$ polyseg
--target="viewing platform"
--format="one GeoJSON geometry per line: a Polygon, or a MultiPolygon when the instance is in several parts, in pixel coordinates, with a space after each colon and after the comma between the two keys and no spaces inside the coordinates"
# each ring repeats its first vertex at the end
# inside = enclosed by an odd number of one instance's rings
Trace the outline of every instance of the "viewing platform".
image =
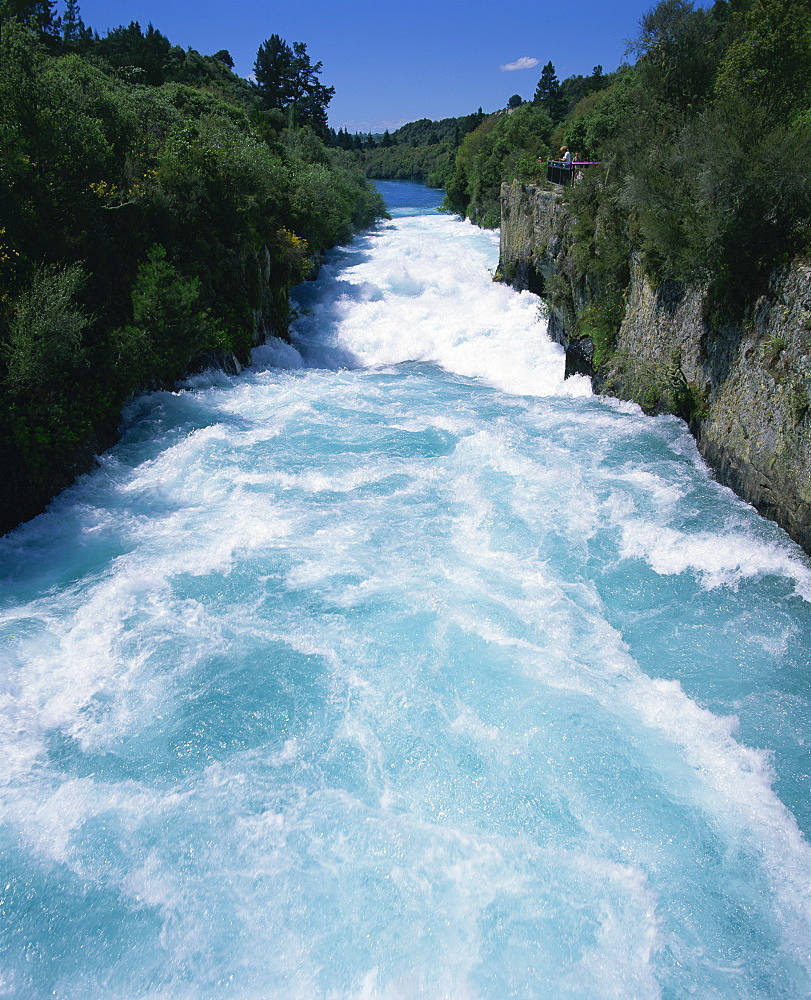
{"type": "Polygon", "coordinates": [[[573,160],[567,165],[563,160],[550,160],[547,161],[547,181],[551,183],[563,186],[569,185],[580,176],[582,176],[582,171],[591,166],[596,165],[596,161],[587,161],[573,160]]]}

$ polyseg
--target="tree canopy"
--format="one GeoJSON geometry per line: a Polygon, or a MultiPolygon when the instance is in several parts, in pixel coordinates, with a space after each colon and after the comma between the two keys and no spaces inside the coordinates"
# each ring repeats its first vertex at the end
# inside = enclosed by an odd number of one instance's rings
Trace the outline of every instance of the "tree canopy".
{"type": "Polygon", "coordinates": [[[307,96],[324,101],[324,93],[310,86],[321,65],[311,66],[302,45],[290,50],[302,76],[290,99],[297,103],[296,129],[261,111],[259,91],[231,71],[225,49],[210,57],[175,46],[151,24],[144,31],[137,22],[111,30],[103,39],[83,28],[77,2],[64,9],[69,20],[42,27],[51,4],[0,0],[0,309],[0,461],[8,488],[0,492],[0,531],[33,514],[78,471],[87,467],[96,446],[112,442],[122,402],[136,390],[168,384],[215,351],[231,352],[246,361],[255,336],[286,331],[289,288],[307,275],[313,257],[372,223],[384,208],[349,152],[328,148],[307,123],[307,96]]]}
{"type": "Polygon", "coordinates": [[[543,68],[532,102],[543,109],[553,122],[561,121],[566,113],[566,101],[553,64],[550,60],[543,68]]]}
{"type": "Polygon", "coordinates": [[[319,78],[322,67],[322,62],[311,63],[305,43],[295,42],[292,47],[277,34],[273,34],[259,46],[254,66],[254,74],[256,85],[262,104],[266,109],[287,112],[289,122],[293,125],[308,125],[323,134],[327,127],[327,108],[334,94],[334,88],[323,85],[319,78]]]}

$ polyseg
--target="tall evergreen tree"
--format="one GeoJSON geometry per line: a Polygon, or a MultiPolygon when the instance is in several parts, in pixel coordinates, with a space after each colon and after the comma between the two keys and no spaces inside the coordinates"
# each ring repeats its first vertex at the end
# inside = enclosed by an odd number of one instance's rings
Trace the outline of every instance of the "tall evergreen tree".
{"type": "Polygon", "coordinates": [[[0,13],[6,16],[15,17],[41,34],[53,37],[56,33],[57,23],[58,18],[55,12],[55,0],[1,0],[0,5],[0,13]]]}
{"type": "Polygon", "coordinates": [[[62,37],[65,42],[72,42],[77,40],[80,30],[83,25],[79,11],[79,5],[77,0],[66,0],[64,12],[61,18],[61,29],[62,37]]]}
{"type": "Polygon", "coordinates": [[[543,109],[555,123],[561,121],[565,116],[567,110],[566,103],[553,63],[549,61],[544,67],[533,98],[533,103],[543,109]]]}
{"type": "Polygon", "coordinates": [[[293,53],[289,45],[278,34],[273,34],[259,46],[254,66],[254,75],[261,99],[267,109],[285,109],[292,100],[293,53]]]}
{"type": "Polygon", "coordinates": [[[81,16],[78,0],[66,0],[64,12],[60,18],[59,25],[62,40],[65,46],[72,49],[85,48],[92,38],[92,31],[86,27],[81,16]]]}
{"type": "Polygon", "coordinates": [[[311,63],[304,43],[295,43],[292,47],[277,34],[273,34],[259,46],[254,66],[254,75],[262,102],[267,109],[288,111],[291,124],[309,125],[326,135],[328,105],[334,95],[334,88],[325,86],[320,82],[321,62],[311,63]]]}

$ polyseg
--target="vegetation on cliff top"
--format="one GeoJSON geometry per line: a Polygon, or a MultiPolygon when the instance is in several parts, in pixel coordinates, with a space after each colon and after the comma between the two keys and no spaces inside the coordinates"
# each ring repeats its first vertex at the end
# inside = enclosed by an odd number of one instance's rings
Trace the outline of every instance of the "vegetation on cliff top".
{"type": "Polygon", "coordinates": [[[589,100],[589,96],[609,86],[620,74],[604,74],[601,66],[596,66],[590,76],[575,75],[559,83],[553,64],[549,62],[544,66],[532,101],[522,103],[518,95],[510,99],[509,106],[486,117],[460,144],[446,182],[446,208],[486,227],[497,227],[500,222],[500,185],[507,180],[538,181],[545,177],[547,158],[559,149],[562,124],[574,108],[589,100]]]}
{"type": "Polygon", "coordinates": [[[619,300],[627,285],[629,252],[636,254],[654,285],[696,283],[707,286],[718,322],[741,318],[764,288],[772,268],[808,251],[811,234],[811,11],[806,0],[717,0],[709,9],[696,9],[685,0],[663,0],[644,17],[635,50],[639,58],[610,87],[575,108],[560,136],[583,156],[601,161],[566,193],[576,220],[572,256],[578,275],[603,303],[619,300]]]}
{"type": "Polygon", "coordinates": [[[0,9],[0,455],[6,483],[0,502],[0,531],[35,509],[85,464],[95,442],[111,438],[122,402],[137,389],[172,384],[198,356],[221,349],[245,359],[258,322],[281,333],[286,329],[288,290],[306,275],[311,257],[371,223],[384,207],[349,154],[326,145],[326,109],[332,90],[322,85],[303,45],[288,46],[275,35],[259,49],[256,86],[234,75],[227,51],[209,57],[174,46],[151,25],[145,31],[135,22],[99,38],[83,25],[75,0],[69,0],[60,19],[49,0],[1,0],[0,9]],[[273,71],[282,81],[274,90],[273,71]]]}
{"type": "Polygon", "coordinates": [[[525,102],[519,94],[511,96],[505,109],[487,115],[481,110],[466,116],[435,121],[424,119],[406,124],[391,134],[363,137],[339,133],[332,138],[335,144],[353,151],[368,177],[418,181],[447,190],[446,207],[487,227],[499,225],[499,188],[502,181],[515,178],[537,179],[539,175],[538,157],[546,158],[550,150],[549,140],[555,128],[582,98],[611,82],[598,65],[590,76],[575,75],[559,82],[551,61],[544,67],[532,100],[525,102]]]}
{"type": "Polygon", "coordinates": [[[564,194],[573,212],[572,242],[559,279],[548,282],[547,294],[573,316],[572,285],[578,284],[577,326],[573,332],[594,337],[598,358],[610,351],[622,314],[633,255],[656,286],[669,281],[675,295],[686,282],[706,286],[717,324],[741,318],[762,292],[773,267],[808,252],[811,229],[811,11],[808,0],[717,0],[709,8],[696,8],[687,0],[663,0],[644,16],[632,52],[637,60],[607,75],[597,66],[589,77],[577,76],[558,82],[552,62],[545,64],[531,103],[515,95],[504,109],[486,117],[459,142],[451,166],[445,165],[446,207],[486,227],[500,224],[500,183],[515,180],[545,184],[545,161],[566,144],[577,159],[598,161],[564,194]]]}

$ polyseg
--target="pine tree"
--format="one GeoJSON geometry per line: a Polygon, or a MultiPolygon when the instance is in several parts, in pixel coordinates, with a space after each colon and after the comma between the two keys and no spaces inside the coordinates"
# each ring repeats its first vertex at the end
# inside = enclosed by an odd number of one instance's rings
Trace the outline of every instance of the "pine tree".
{"type": "Polygon", "coordinates": [[[64,12],[61,18],[61,31],[63,42],[67,45],[78,45],[85,37],[87,32],[84,24],[82,20],[77,0],[66,0],[64,12]]]}
{"type": "Polygon", "coordinates": [[[327,123],[327,107],[334,94],[334,88],[324,86],[319,79],[322,63],[311,64],[305,43],[295,43],[292,47],[277,34],[272,34],[259,48],[254,66],[254,75],[262,102],[268,110],[278,109],[288,111],[291,125],[309,125],[326,135],[327,123]]]}
{"type": "Polygon", "coordinates": [[[0,11],[6,14],[17,18],[42,35],[53,37],[57,34],[58,19],[55,10],[54,0],[5,0],[0,6],[0,11]]]}
{"type": "Polygon", "coordinates": [[[550,61],[543,67],[541,77],[538,83],[532,103],[541,107],[547,113],[554,123],[562,121],[566,114],[566,102],[553,63],[550,61]]]}
{"type": "Polygon", "coordinates": [[[277,34],[273,34],[261,44],[258,50],[254,66],[254,76],[263,103],[267,109],[286,109],[292,100],[293,52],[289,45],[277,34]]]}

